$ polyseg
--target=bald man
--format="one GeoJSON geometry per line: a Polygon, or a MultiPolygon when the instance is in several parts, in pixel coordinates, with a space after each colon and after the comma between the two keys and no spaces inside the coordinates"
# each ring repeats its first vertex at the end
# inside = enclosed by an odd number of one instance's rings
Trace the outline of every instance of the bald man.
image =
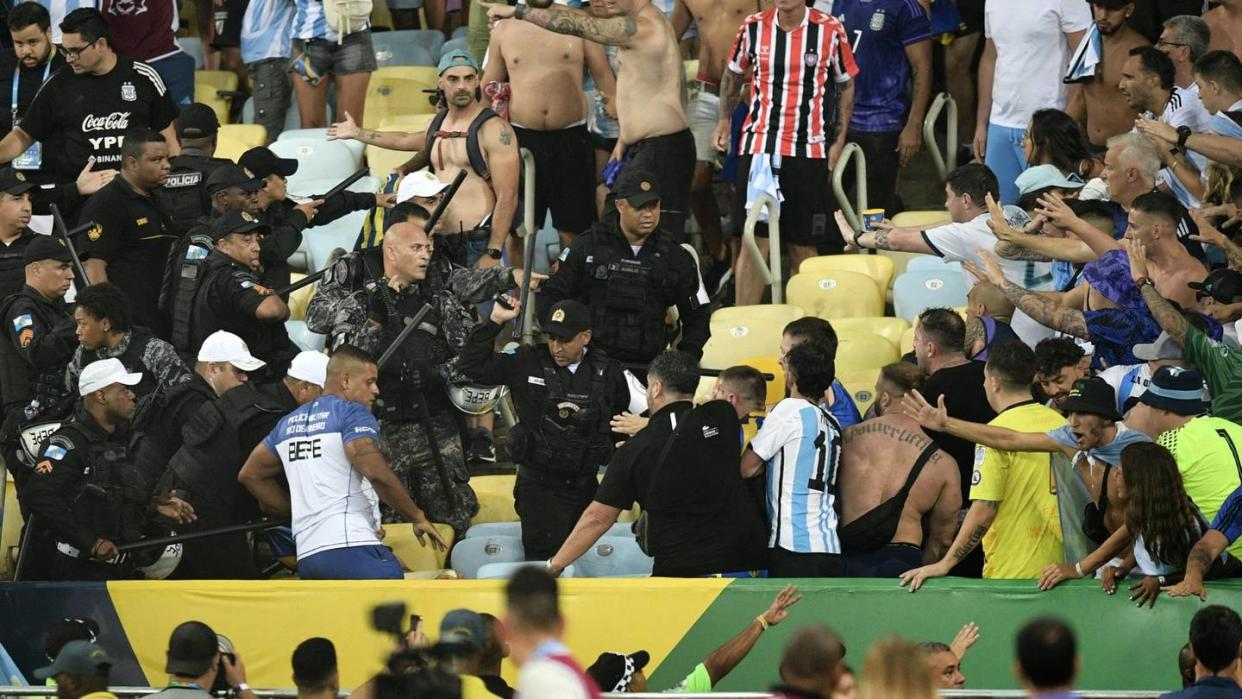
{"type": "Polygon", "coordinates": [[[987,350],[992,344],[1019,338],[1010,326],[1015,309],[1014,305],[1005,295],[999,286],[990,282],[979,282],[968,293],[965,352],[968,357],[984,362],[987,357],[987,350]]]}

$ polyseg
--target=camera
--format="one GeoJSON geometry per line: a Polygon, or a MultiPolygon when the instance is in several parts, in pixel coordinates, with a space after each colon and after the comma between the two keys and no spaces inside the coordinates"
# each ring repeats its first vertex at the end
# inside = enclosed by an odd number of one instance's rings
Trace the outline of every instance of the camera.
{"type": "Polygon", "coordinates": [[[376,699],[407,699],[412,696],[422,699],[457,699],[461,697],[460,681],[458,677],[439,668],[438,661],[443,655],[456,649],[456,645],[439,643],[427,648],[417,648],[409,645],[408,637],[410,632],[417,631],[423,621],[420,615],[408,615],[408,626],[403,626],[403,621],[407,620],[405,603],[395,602],[377,606],[372,609],[371,617],[372,627],[376,630],[393,636],[399,648],[389,656],[386,665],[387,671],[376,677],[375,682],[376,699]]]}

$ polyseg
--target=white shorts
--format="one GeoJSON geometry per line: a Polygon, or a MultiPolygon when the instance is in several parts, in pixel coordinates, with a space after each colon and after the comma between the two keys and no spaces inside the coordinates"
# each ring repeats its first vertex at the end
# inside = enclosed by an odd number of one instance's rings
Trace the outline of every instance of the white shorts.
{"type": "Polygon", "coordinates": [[[716,157],[716,152],[712,144],[712,137],[719,121],[718,107],[719,103],[719,96],[706,92],[701,91],[689,103],[686,110],[689,127],[694,139],[696,152],[696,159],[701,162],[713,162],[716,157]]]}

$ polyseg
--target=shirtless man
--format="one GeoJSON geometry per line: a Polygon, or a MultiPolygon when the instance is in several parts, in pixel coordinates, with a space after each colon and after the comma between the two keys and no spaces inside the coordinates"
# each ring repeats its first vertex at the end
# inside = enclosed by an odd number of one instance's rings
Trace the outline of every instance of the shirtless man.
{"type": "Polygon", "coordinates": [[[509,81],[508,118],[516,134],[519,147],[530,149],[535,161],[535,222],[541,225],[549,208],[563,248],[596,221],[594,197],[593,147],[586,128],[586,107],[582,77],[585,64],[597,84],[606,81],[603,72],[612,73],[602,51],[586,52],[583,38],[565,35],[552,37],[537,27],[520,21],[497,22],[492,30],[482,82],[485,87],[509,81]]]}
{"type": "Polygon", "coordinates": [[[467,238],[467,262],[481,268],[499,266],[502,250],[514,224],[521,164],[517,143],[510,125],[478,100],[480,70],[474,59],[465,51],[455,49],[440,59],[438,86],[445,96],[447,110],[439,113],[425,133],[383,132],[359,127],[348,112],[344,121],[332,125],[328,131],[329,139],[351,139],[393,150],[414,151],[425,154],[435,175],[443,182],[452,182],[463,169],[468,174],[453,200],[453,205],[445,214],[447,231],[463,231],[467,238]],[[482,170],[475,167],[470,156],[472,136],[477,142],[478,154],[482,156],[482,170]],[[471,129],[476,120],[480,121],[473,135],[471,129]]]}
{"type": "Polygon", "coordinates": [[[1086,131],[1089,143],[1096,149],[1103,150],[1108,138],[1131,130],[1139,110],[1128,105],[1118,86],[1121,80],[1123,67],[1132,48],[1150,43],[1129,25],[1128,20],[1134,11],[1134,3],[1115,0],[1092,0],[1091,7],[1095,23],[1101,36],[1101,63],[1095,75],[1083,82],[1086,116],[1086,131]]]}
{"type": "Polygon", "coordinates": [[[884,367],[876,384],[876,417],[846,429],[839,476],[841,523],[837,528],[844,550],[846,573],[849,577],[895,577],[908,570],[941,559],[953,539],[962,503],[959,471],[954,459],[935,445],[914,420],[893,409],[908,391],[918,389],[925,375],[917,366],[899,362],[884,367]],[[901,509],[878,510],[889,502],[901,509]],[[924,517],[928,522],[927,532],[923,526],[924,517]]]}
{"type": "Polygon", "coordinates": [[[1216,7],[1203,14],[1202,18],[1208,25],[1211,31],[1210,50],[1222,50],[1231,51],[1242,60],[1242,0],[1219,0],[1216,7]]]}
{"type": "MultiPolygon", "coordinates": [[[[773,0],[676,0],[672,22],[675,36],[683,37],[693,19],[699,35],[698,72],[690,90],[694,96],[687,108],[687,114],[695,141],[697,161],[691,189],[691,205],[708,251],[719,266],[730,261],[730,255],[723,242],[720,214],[712,188],[714,161],[718,155],[711,138],[717,123],[721,80],[730,49],[744,18],[771,6],[773,0]]],[[[709,271],[707,279],[713,278],[709,271]]]]}
{"type": "Polygon", "coordinates": [[[491,22],[514,17],[556,33],[576,36],[599,43],[619,47],[621,68],[617,77],[617,110],[621,131],[613,159],[620,159],[623,152],[628,159],[627,167],[635,167],[657,174],[655,186],[662,195],[661,226],[679,241],[684,241],[695,155],[695,147],[681,100],[683,67],[676,38],[671,25],[661,10],[649,0],[609,0],[604,6],[612,15],[602,18],[587,11],[554,5],[546,9],[485,3],[491,22]]]}

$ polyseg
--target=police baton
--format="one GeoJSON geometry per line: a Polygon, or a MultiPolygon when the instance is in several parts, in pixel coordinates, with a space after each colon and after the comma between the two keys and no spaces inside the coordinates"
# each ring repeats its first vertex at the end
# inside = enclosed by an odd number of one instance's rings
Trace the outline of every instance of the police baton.
{"type": "MultiPolygon", "coordinates": [[[[649,364],[637,363],[620,363],[624,369],[635,370],[646,372],[649,368],[649,364]]],[[[723,370],[703,368],[699,367],[697,371],[700,376],[713,377],[717,377],[721,374],[723,370]]],[[[776,378],[772,373],[760,372],[765,381],[771,381],[776,378]]]]}
{"type": "Polygon", "coordinates": [[[377,361],[377,368],[381,368],[389,361],[399,348],[400,346],[417,327],[424,317],[430,312],[431,308],[430,304],[424,304],[413,317],[409,319],[402,331],[383,353],[377,361]]]}
{"type": "Polygon", "coordinates": [[[76,234],[89,229],[96,225],[93,221],[86,223],[70,232],[66,228],[64,221],[56,204],[52,202],[49,206],[53,219],[53,229],[70,252],[75,270],[83,282],[83,287],[90,286],[91,283],[85,269],[82,264],[75,246],[71,239],[71,235],[76,234]]]}
{"type": "Polygon", "coordinates": [[[287,526],[290,522],[283,520],[264,520],[264,521],[228,526],[161,537],[146,539],[131,543],[116,546],[118,553],[122,553],[156,547],[165,547],[169,545],[210,538],[226,534],[241,533],[264,530],[281,526],[287,526]]]}
{"type": "Polygon", "coordinates": [[[369,170],[366,168],[360,168],[335,186],[326,193],[312,198],[325,201],[343,192],[350,186],[368,174],[369,170]]]}
{"type": "Polygon", "coordinates": [[[456,176],[453,181],[449,186],[444,195],[439,201],[430,216],[425,226],[426,230],[429,236],[446,209],[448,204],[454,196],[466,178],[466,172],[463,168],[456,176]]]}

